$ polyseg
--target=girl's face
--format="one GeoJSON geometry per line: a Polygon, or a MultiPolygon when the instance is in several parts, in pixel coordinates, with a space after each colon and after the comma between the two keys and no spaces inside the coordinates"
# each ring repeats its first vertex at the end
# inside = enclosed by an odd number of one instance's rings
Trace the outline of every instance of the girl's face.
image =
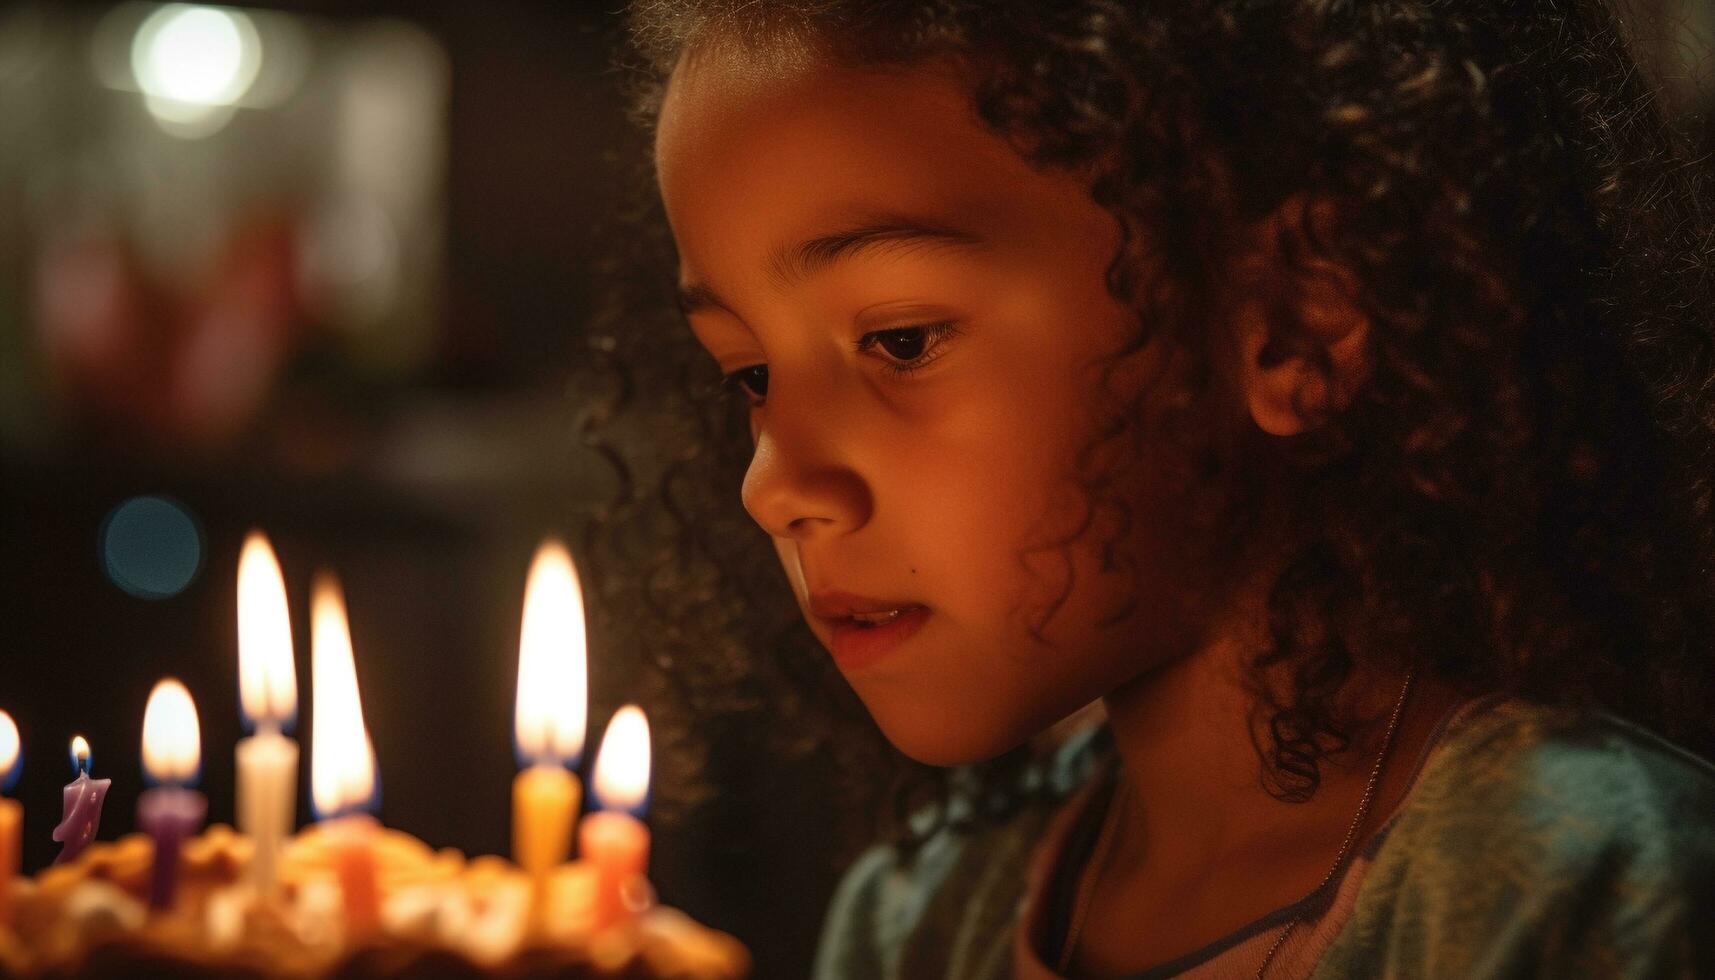
{"type": "Polygon", "coordinates": [[[974,116],[963,86],[930,70],[875,75],[820,65],[769,66],[706,49],[681,63],[670,80],[655,143],[660,187],[679,252],[682,304],[698,340],[749,397],[755,453],[742,487],[743,505],[770,536],[808,622],[893,744],[921,762],[952,765],[994,756],[1150,668],[1189,651],[1197,640],[1199,576],[1178,554],[1178,520],[1163,487],[1139,486],[1126,542],[1139,566],[1138,578],[1100,569],[1101,520],[1069,550],[1044,546],[1077,530],[1086,499],[1073,480],[1074,460],[1096,431],[1099,361],[1127,341],[1134,319],[1108,292],[1103,275],[1119,243],[1117,222],[1071,177],[1036,172],[974,116]],[[920,607],[886,628],[863,630],[844,617],[851,596],[885,607],[920,607]],[[1034,638],[1030,627],[1068,587],[1065,603],[1034,638]],[[1135,593],[1135,607],[1116,624],[1099,625],[1135,593]]]}

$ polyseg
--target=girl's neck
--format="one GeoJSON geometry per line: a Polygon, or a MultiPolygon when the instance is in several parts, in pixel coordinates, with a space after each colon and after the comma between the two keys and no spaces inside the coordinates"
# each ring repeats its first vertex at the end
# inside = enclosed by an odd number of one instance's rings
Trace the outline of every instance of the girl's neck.
{"type": "MultiPolygon", "coordinates": [[[[1199,878],[1212,868],[1269,859],[1284,853],[1311,854],[1331,862],[1361,800],[1390,715],[1405,683],[1404,672],[1371,666],[1356,666],[1342,693],[1343,717],[1354,719],[1349,749],[1321,760],[1319,786],[1308,803],[1287,803],[1266,791],[1257,746],[1271,748],[1265,719],[1256,712],[1249,663],[1262,642],[1255,596],[1199,649],[1132,680],[1103,698],[1122,772],[1136,805],[1116,840],[1110,873],[1199,878]]],[[[1406,791],[1412,766],[1440,717],[1459,697],[1451,688],[1419,672],[1362,835],[1380,825],[1406,791]]]]}
{"type": "MultiPolygon", "coordinates": [[[[1405,680],[1374,673],[1354,677],[1353,690],[1363,687],[1364,715],[1379,721],[1355,733],[1352,750],[1321,765],[1321,785],[1307,804],[1282,803],[1263,790],[1257,753],[1246,732],[1248,705],[1236,650],[1212,646],[1114,692],[1105,700],[1121,764],[1120,778],[1129,781],[1112,847],[1094,879],[1087,920],[1074,953],[1071,976],[1125,976],[1196,951],[1312,893],[1334,863],[1366,789],[1382,733],[1405,680]]],[[[1360,847],[1400,804],[1437,721],[1456,699],[1450,690],[1420,672],[1414,683],[1367,816],[1356,831],[1354,847],[1360,847]]]]}

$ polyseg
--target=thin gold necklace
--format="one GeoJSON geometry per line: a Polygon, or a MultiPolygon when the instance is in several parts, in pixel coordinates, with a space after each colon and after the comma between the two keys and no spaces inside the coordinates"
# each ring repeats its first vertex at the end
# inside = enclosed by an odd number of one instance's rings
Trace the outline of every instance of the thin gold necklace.
{"type": "MultiPolygon", "coordinates": [[[[1120,815],[1127,797],[1128,784],[1121,778],[1104,819],[1103,826],[1090,859],[1091,869],[1079,886],[1066,939],[1063,944],[1055,971],[1063,976],[1068,968],[1087,915],[1093,892],[1106,866],[1107,855],[1120,822],[1120,815]]],[[[1393,745],[1416,675],[1415,665],[1409,672],[1392,712],[1378,757],[1368,779],[1364,793],[1335,860],[1319,884],[1295,904],[1299,904],[1328,886],[1343,865],[1356,841],[1357,834],[1372,804],[1393,745]]],[[[1261,979],[1300,920],[1294,917],[1273,943],[1258,966],[1256,977],[1261,979]]]]}
{"type": "Polygon", "coordinates": [[[1060,954],[1055,973],[1063,976],[1067,970],[1086,916],[1095,885],[1106,866],[1107,854],[1120,821],[1118,818],[1126,798],[1128,785],[1123,778],[1119,778],[1114,797],[1109,806],[1096,844],[1090,858],[1092,871],[1080,882],[1075,899],[1072,917],[1068,925],[1068,933],[1060,954]]]}

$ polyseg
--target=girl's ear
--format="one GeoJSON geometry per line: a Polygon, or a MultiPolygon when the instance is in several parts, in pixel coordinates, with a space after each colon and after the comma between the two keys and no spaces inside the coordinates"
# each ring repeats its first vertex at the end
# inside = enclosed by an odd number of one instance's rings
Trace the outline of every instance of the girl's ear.
{"type": "Polygon", "coordinates": [[[1308,208],[1302,195],[1292,197],[1257,227],[1237,285],[1243,294],[1235,315],[1241,387],[1251,417],[1264,432],[1284,437],[1314,430],[1347,405],[1368,376],[1370,322],[1357,305],[1358,280],[1349,270],[1318,254],[1317,241],[1328,241],[1333,231],[1334,206],[1324,201],[1308,208]]]}

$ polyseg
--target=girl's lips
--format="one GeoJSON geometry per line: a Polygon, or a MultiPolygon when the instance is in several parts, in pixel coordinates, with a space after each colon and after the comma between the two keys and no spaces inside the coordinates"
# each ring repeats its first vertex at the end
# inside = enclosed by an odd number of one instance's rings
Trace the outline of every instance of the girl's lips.
{"type": "Polygon", "coordinates": [[[872,598],[849,593],[828,590],[813,592],[808,596],[809,613],[831,624],[861,614],[873,614],[908,609],[921,604],[912,600],[899,598],[885,599],[872,598]]]}
{"type": "Polygon", "coordinates": [[[930,610],[923,606],[914,606],[883,625],[864,627],[849,618],[832,624],[831,653],[841,668],[848,671],[862,668],[878,661],[895,649],[922,627],[930,616],[930,610]]]}

